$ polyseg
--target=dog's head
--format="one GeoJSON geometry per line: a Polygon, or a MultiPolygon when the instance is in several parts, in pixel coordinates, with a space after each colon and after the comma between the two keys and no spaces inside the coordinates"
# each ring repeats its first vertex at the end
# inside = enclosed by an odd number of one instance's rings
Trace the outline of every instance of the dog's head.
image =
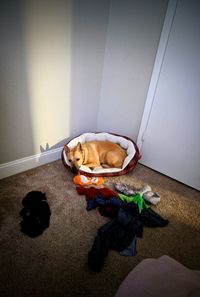
{"type": "Polygon", "coordinates": [[[68,160],[70,164],[71,170],[73,173],[77,173],[77,172],[82,164],[83,164],[83,152],[82,147],[80,141],[75,147],[71,149],[66,145],[64,145],[64,150],[66,154],[68,160]]]}

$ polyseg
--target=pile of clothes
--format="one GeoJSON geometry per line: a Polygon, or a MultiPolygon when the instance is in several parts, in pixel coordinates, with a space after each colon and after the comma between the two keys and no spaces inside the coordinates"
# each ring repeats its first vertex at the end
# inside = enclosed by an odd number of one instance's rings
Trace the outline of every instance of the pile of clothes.
{"type": "Polygon", "coordinates": [[[111,220],[99,228],[91,249],[88,254],[88,266],[94,271],[98,272],[102,269],[104,262],[109,250],[115,250],[124,256],[133,256],[137,254],[136,246],[137,238],[143,236],[143,226],[152,227],[164,227],[170,222],[163,218],[152,209],[151,209],[150,204],[156,204],[161,200],[158,194],[152,192],[151,188],[148,185],[139,190],[135,190],[124,184],[116,183],[114,185],[115,191],[112,190],[106,187],[102,188],[97,188],[93,187],[86,188],[82,186],[77,186],[76,189],[79,195],[85,195],[87,204],[87,210],[89,211],[98,207],[99,212],[104,216],[109,217],[111,220]]]}
{"type": "Polygon", "coordinates": [[[46,198],[46,194],[39,191],[31,191],[23,198],[22,203],[23,207],[21,211],[20,212],[21,218],[22,216],[22,221],[20,222],[21,230],[23,233],[33,238],[42,234],[45,229],[49,227],[51,213],[49,205],[46,198]]]}

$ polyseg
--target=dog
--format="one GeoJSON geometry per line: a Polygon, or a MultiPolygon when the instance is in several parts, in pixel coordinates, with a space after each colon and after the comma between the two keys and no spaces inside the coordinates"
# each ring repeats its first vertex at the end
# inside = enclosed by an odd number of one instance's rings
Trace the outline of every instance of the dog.
{"type": "Polygon", "coordinates": [[[91,169],[101,166],[104,168],[108,168],[112,167],[117,168],[122,168],[125,159],[127,155],[125,150],[115,143],[107,141],[92,141],[81,144],[79,141],[75,147],[71,149],[66,145],[64,145],[64,150],[70,164],[71,170],[74,174],[78,171],[81,165],[85,165],[91,169]]]}

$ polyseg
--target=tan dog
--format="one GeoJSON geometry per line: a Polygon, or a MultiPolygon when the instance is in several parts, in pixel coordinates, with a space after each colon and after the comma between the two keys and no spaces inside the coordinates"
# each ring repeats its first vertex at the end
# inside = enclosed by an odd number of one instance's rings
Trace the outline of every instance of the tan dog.
{"type": "Polygon", "coordinates": [[[73,172],[79,170],[80,166],[84,165],[92,169],[99,166],[106,167],[111,167],[122,168],[123,162],[126,157],[126,153],[124,149],[123,149],[117,144],[107,141],[90,141],[92,142],[87,142],[83,144],[79,142],[76,147],[71,149],[66,145],[64,145],[64,149],[73,172]]]}

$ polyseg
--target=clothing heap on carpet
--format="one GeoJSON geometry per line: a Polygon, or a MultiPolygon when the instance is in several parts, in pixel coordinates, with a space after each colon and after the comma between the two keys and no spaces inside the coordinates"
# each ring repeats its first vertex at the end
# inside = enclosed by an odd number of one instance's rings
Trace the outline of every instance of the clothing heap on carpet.
{"type": "Polygon", "coordinates": [[[49,227],[50,217],[51,213],[50,208],[46,199],[46,194],[39,191],[31,191],[23,198],[22,203],[23,207],[21,211],[20,210],[20,214],[23,218],[21,222],[20,221],[21,230],[22,232],[31,237],[35,237],[41,235],[45,229],[49,227]]]}
{"type": "MultiPolygon", "coordinates": [[[[115,250],[124,256],[135,256],[137,252],[136,246],[137,242],[137,238],[143,236],[143,227],[164,227],[170,222],[163,218],[152,209],[150,208],[149,204],[156,205],[160,200],[159,194],[153,192],[150,186],[146,185],[141,189],[134,189],[125,184],[115,183],[114,186],[116,192],[106,187],[99,188],[93,187],[103,183],[103,179],[82,178],[79,174],[74,180],[77,185],[76,189],[79,195],[85,195],[87,204],[87,211],[97,208],[102,216],[110,217],[110,221],[99,228],[91,249],[88,254],[88,263],[90,268],[98,273],[101,269],[109,250],[115,250]],[[93,185],[89,187],[84,187],[87,185],[93,185]]],[[[39,191],[31,191],[23,198],[22,203],[23,207],[20,213],[23,219],[20,223],[22,232],[31,237],[39,236],[45,229],[49,227],[51,212],[45,194],[39,191]]]]}
{"type": "Polygon", "coordinates": [[[101,215],[111,218],[110,221],[99,228],[91,249],[88,254],[88,264],[91,269],[97,272],[101,270],[109,250],[117,250],[121,255],[128,256],[133,256],[137,254],[136,246],[137,238],[143,236],[143,226],[152,227],[165,227],[169,222],[168,220],[164,219],[152,209],[150,207],[145,201],[139,192],[131,192],[131,196],[128,196],[121,193],[118,193],[108,188],[98,188],[92,187],[86,188],[78,186],[76,189],[79,195],[85,195],[87,204],[87,210],[89,211],[98,207],[98,209],[101,215]]]}

